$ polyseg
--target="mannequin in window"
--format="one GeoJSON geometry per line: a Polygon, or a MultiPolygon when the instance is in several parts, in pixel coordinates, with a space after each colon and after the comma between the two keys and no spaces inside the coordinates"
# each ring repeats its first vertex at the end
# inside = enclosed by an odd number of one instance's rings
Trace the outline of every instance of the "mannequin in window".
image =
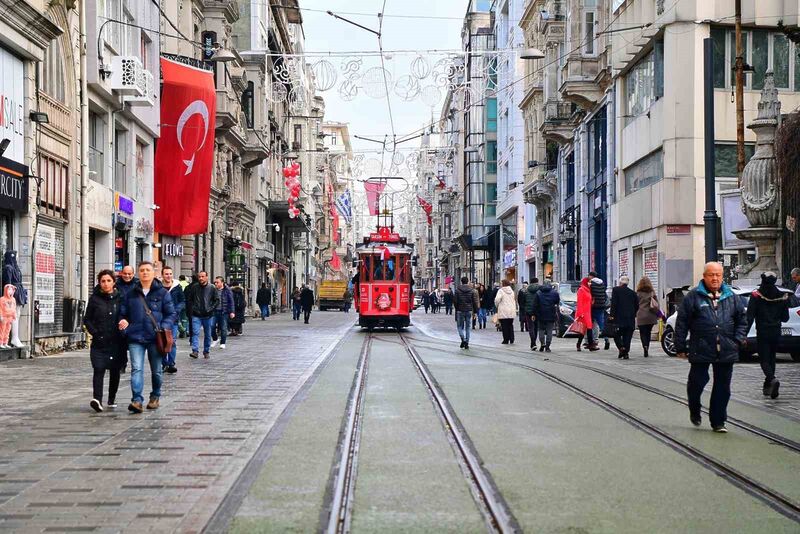
{"type": "MultiPolygon", "coordinates": [[[[22,283],[22,274],[17,262],[17,252],[13,250],[7,250],[4,255],[2,277],[2,286],[4,287],[9,284],[15,287],[14,298],[18,306],[23,306],[27,304],[27,292],[22,283]]],[[[19,338],[19,317],[20,313],[18,312],[11,328],[11,336],[10,345],[18,348],[24,346],[19,338]]]]}

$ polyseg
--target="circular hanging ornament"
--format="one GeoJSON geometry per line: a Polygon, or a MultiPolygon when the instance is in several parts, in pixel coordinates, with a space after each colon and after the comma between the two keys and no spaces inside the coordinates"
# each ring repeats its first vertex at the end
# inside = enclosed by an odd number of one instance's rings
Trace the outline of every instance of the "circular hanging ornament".
{"type": "Polygon", "coordinates": [[[365,94],[371,98],[376,99],[387,97],[386,87],[391,84],[391,73],[387,70],[380,67],[374,67],[365,71],[361,78],[361,87],[365,94]]]}
{"type": "Polygon", "coordinates": [[[284,84],[276,81],[271,83],[270,88],[266,96],[267,100],[273,103],[281,103],[285,101],[287,97],[288,92],[284,84]]]}
{"type": "Polygon", "coordinates": [[[398,78],[394,86],[394,93],[404,101],[409,102],[418,96],[421,88],[419,80],[413,76],[405,75],[398,78]]]}
{"type": "Polygon", "coordinates": [[[336,70],[332,63],[324,59],[318,61],[312,65],[311,69],[314,76],[315,86],[318,90],[323,92],[332,89],[336,83],[338,75],[336,70]]]}
{"type": "Polygon", "coordinates": [[[411,75],[420,80],[425,78],[429,75],[431,70],[430,63],[423,56],[419,55],[411,62],[410,69],[411,75]]]}
{"type": "Polygon", "coordinates": [[[405,158],[403,154],[399,152],[395,152],[392,157],[392,161],[394,165],[401,165],[405,160],[405,158]]]}
{"type": "Polygon", "coordinates": [[[436,106],[439,102],[442,96],[441,91],[437,86],[429,85],[421,89],[421,99],[424,104],[430,107],[436,106]]]}
{"type": "Polygon", "coordinates": [[[297,113],[300,113],[304,111],[306,107],[306,93],[302,87],[293,87],[289,94],[288,98],[290,105],[291,110],[297,113]]]}
{"type": "Polygon", "coordinates": [[[358,78],[356,75],[352,78],[343,79],[339,86],[338,93],[342,100],[348,102],[354,100],[358,93],[358,87],[357,82],[358,78]]]}
{"type": "Polygon", "coordinates": [[[368,158],[364,163],[364,172],[368,177],[376,176],[380,175],[382,168],[382,164],[380,160],[375,158],[368,158]]]}

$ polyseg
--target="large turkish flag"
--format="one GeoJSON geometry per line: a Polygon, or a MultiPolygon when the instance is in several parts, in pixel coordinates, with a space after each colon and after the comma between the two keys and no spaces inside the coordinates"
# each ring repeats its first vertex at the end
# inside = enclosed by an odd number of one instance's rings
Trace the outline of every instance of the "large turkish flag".
{"type": "Polygon", "coordinates": [[[155,213],[155,231],[169,235],[201,234],[207,232],[209,199],[214,157],[216,95],[212,73],[167,59],[161,58],[161,66],[163,81],[160,136],[157,145],[155,160],[154,201],[159,208],[155,213]]]}

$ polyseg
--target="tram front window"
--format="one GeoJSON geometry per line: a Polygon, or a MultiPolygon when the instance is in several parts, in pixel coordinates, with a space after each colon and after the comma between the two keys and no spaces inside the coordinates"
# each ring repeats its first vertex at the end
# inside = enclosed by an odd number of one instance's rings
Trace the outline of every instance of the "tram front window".
{"type": "Polygon", "coordinates": [[[395,261],[392,257],[384,261],[378,256],[373,257],[373,280],[378,281],[393,281],[395,278],[395,261]]]}

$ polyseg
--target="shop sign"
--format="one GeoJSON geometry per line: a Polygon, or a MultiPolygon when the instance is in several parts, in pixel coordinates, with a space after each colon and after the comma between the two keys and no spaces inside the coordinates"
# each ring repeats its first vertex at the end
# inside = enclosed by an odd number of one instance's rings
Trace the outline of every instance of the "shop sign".
{"type": "Polygon", "coordinates": [[[183,256],[184,252],[184,248],[182,244],[174,243],[164,243],[162,249],[165,256],[175,257],[179,257],[183,256]]]}
{"type": "Polygon", "coordinates": [[[24,109],[24,65],[22,60],[0,47],[0,139],[10,139],[10,144],[4,154],[7,158],[20,162],[24,161],[24,126],[25,122],[24,109]]]}
{"type": "Polygon", "coordinates": [[[132,216],[134,212],[134,201],[118,193],[115,193],[115,207],[117,211],[132,216]]]}
{"type": "Polygon", "coordinates": [[[516,266],[516,257],[517,253],[516,249],[505,250],[503,261],[503,266],[507,269],[516,266]]]}
{"type": "Polygon", "coordinates": [[[55,322],[55,269],[56,247],[56,233],[54,228],[40,224],[36,233],[35,280],[35,295],[38,302],[39,315],[38,320],[39,324],[51,324],[55,322]]]}
{"type": "Polygon", "coordinates": [[[6,158],[0,157],[0,208],[20,212],[27,212],[28,206],[28,188],[29,184],[28,167],[25,166],[6,158]]]}
{"type": "Polygon", "coordinates": [[[691,234],[691,225],[667,225],[666,231],[668,235],[684,235],[691,234]]]}
{"type": "Polygon", "coordinates": [[[534,244],[530,243],[532,244],[529,244],[525,245],[524,252],[525,256],[525,260],[528,261],[535,259],[535,253],[534,244]]]}

